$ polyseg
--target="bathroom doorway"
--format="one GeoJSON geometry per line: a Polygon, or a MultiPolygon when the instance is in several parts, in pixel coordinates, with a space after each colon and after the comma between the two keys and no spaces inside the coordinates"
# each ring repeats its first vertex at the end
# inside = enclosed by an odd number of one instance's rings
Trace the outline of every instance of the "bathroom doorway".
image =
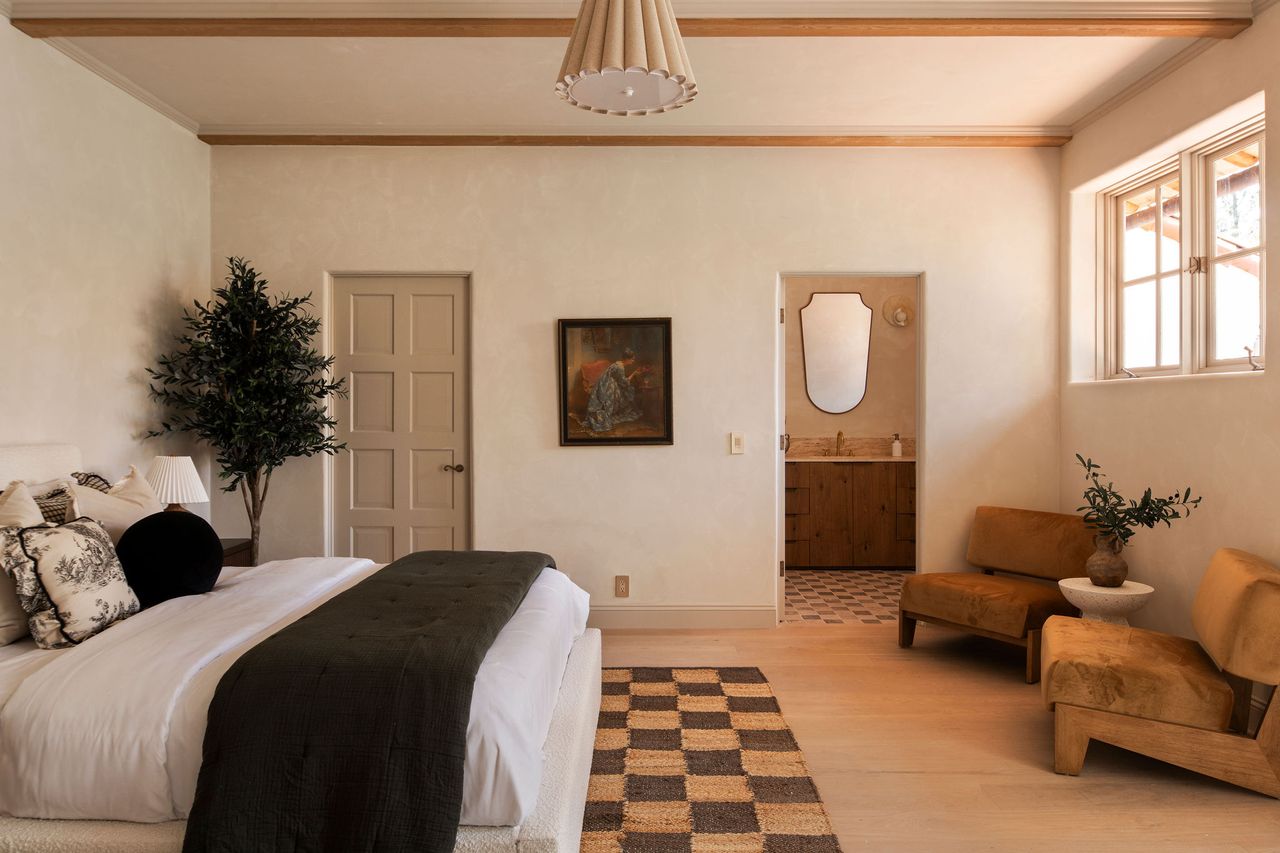
{"type": "Polygon", "coordinates": [[[779,408],[780,553],[779,622],[815,624],[878,624],[896,621],[898,595],[904,577],[916,568],[920,337],[921,275],[876,275],[788,274],[780,277],[779,408]]]}

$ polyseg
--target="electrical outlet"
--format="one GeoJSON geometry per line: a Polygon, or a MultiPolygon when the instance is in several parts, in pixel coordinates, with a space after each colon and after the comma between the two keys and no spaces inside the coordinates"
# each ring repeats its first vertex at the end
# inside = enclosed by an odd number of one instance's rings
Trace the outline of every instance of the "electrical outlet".
{"type": "Polygon", "coordinates": [[[629,597],[630,583],[630,579],[628,575],[620,575],[615,576],[614,591],[615,597],[622,598],[629,597]]]}
{"type": "Polygon", "coordinates": [[[743,433],[730,433],[730,453],[733,455],[740,455],[745,453],[745,439],[743,433]]]}

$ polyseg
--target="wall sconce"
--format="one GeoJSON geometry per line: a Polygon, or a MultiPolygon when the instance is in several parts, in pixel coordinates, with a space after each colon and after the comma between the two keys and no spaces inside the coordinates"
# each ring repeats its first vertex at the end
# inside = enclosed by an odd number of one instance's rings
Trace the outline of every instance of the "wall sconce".
{"type": "Polygon", "coordinates": [[[882,312],[885,319],[891,326],[902,328],[908,327],[914,321],[916,311],[914,301],[908,296],[892,296],[885,301],[882,307],[882,312]]]}

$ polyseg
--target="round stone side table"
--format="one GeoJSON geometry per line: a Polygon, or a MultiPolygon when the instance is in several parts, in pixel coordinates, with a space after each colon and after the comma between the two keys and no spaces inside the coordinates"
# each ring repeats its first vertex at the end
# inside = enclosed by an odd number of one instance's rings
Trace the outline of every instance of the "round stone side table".
{"type": "Polygon", "coordinates": [[[1096,586],[1086,577],[1076,577],[1059,580],[1059,587],[1065,598],[1082,611],[1082,618],[1125,626],[1129,624],[1127,616],[1144,606],[1155,590],[1152,586],[1132,581],[1125,581],[1122,586],[1113,588],[1096,586]]]}

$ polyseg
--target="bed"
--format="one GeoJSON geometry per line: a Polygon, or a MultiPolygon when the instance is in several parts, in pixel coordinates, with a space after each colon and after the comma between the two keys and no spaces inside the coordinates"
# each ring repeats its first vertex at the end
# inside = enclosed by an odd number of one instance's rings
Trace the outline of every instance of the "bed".
{"type": "MultiPolygon", "coordinates": [[[[14,817],[0,817],[0,851],[180,851],[187,813],[194,795],[208,702],[223,672],[253,645],[379,569],[366,559],[306,558],[224,571],[214,592],[164,602],[116,625],[82,645],[63,650],[37,650],[29,639],[0,648],[0,811],[14,817]]],[[[563,574],[548,567],[537,578],[522,604],[495,640],[477,674],[468,727],[462,818],[456,851],[577,851],[600,694],[600,632],[585,629],[587,596],[563,574]]],[[[0,479],[48,479],[80,468],[79,453],[71,446],[0,448],[0,479]]]]}

